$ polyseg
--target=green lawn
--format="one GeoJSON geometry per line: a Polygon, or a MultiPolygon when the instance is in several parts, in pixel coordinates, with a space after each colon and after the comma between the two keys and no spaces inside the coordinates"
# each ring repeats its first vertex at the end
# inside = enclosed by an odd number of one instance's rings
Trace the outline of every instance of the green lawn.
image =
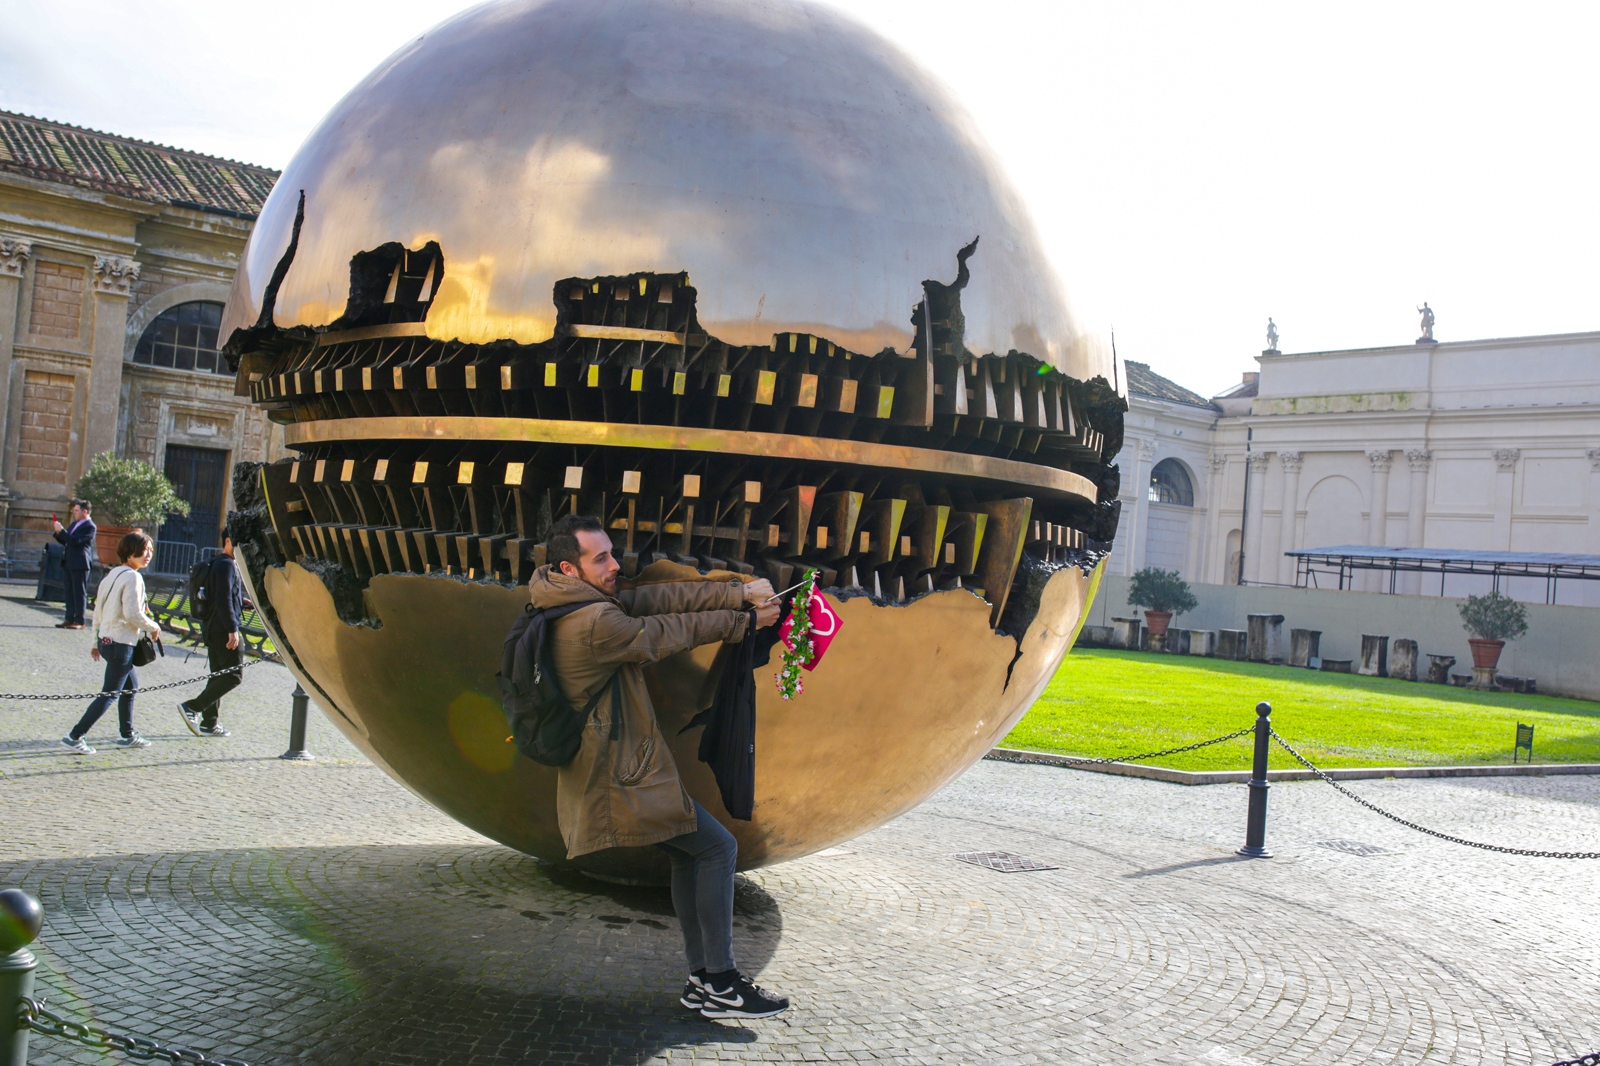
{"type": "MultiPolygon", "coordinates": [[[[1510,763],[1517,722],[1535,724],[1534,762],[1600,762],[1600,703],[1543,696],[1483,693],[1434,685],[1239,662],[1082,648],[1071,653],[1036,704],[1002,743],[1006,747],[1073,755],[1120,756],[1173,747],[1227,733],[1253,722],[1256,702],[1269,701],[1275,730],[1319,766],[1472,765],[1510,763]]],[[[1186,770],[1243,769],[1249,766],[1251,749],[1247,738],[1148,763],[1186,770]]],[[[1271,766],[1278,769],[1299,765],[1274,744],[1271,766]]]]}

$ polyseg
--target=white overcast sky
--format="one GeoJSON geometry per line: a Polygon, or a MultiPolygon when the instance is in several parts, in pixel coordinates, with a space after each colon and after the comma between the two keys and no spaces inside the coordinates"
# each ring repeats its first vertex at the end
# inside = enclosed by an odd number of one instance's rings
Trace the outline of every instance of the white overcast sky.
{"type": "MultiPolygon", "coordinates": [[[[1268,314],[1276,318],[1285,352],[1407,343],[1418,334],[1417,305],[1430,301],[1441,341],[1600,329],[1600,3],[1167,3],[1010,0],[854,0],[841,4],[938,74],[975,115],[1027,201],[1076,305],[1115,332],[1119,352],[1207,395],[1254,368],[1268,314]]],[[[275,0],[271,4],[184,0],[0,0],[0,107],[280,168],[325,111],[389,52],[467,4],[453,0],[275,0]]]]}

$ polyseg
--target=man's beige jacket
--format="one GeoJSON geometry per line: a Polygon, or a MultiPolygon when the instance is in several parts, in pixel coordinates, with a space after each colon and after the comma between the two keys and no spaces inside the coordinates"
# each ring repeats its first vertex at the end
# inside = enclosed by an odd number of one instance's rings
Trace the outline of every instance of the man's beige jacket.
{"type": "Polygon", "coordinates": [[[529,582],[533,606],[542,609],[573,603],[593,603],[553,622],[547,647],[561,690],[574,707],[582,708],[617,674],[620,700],[603,694],[586,724],[579,753],[558,774],[557,814],[569,858],[612,847],[649,845],[696,830],[696,816],[658,723],[641,666],[707,643],[742,641],[747,623],[742,580],[650,583],[612,597],[547,565],[539,568],[529,582]]]}

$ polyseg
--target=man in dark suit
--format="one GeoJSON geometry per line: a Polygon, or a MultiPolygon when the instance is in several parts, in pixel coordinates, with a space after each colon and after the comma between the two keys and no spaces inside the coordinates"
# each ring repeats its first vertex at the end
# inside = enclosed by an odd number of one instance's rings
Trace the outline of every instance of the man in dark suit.
{"type": "MultiPolygon", "coordinates": [[[[202,623],[202,634],[207,650],[210,671],[214,673],[241,666],[244,648],[240,629],[244,610],[249,605],[235,561],[235,547],[230,536],[225,535],[221,554],[212,559],[206,581],[209,608],[202,623]]],[[[241,683],[240,673],[236,671],[210,679],[202,692],[192,700],[180,702],[178,707],[186,725],[197,736],[226,737],[232,733],[218,721],[220,699],[241,683]]]]}
{"type": "Polygon", "coordinates": [[[96,527],[90,516],[91,505],[87,500],[73,499],[70,506],[70,525],[64,526],[53,517],[54,537],[64,548],[63,565],[65,584],[65,619],[56,628],[71,629],[85,629],[86,586],[89,573],[94,561],[95,551],[96,527]]]}

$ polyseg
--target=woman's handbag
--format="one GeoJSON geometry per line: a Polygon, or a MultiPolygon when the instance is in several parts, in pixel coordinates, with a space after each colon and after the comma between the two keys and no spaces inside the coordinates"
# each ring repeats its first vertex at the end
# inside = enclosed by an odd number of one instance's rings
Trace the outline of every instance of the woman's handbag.
{"type": "Polygon", "coordinates": [[[160,648],[160,653],[164,658],[164,648],[147,635],[140,637],[134,647],[132,658],[132,665],[136,667],[145,666],[153,662],[157,656],[157,649],[160,648]]]}

